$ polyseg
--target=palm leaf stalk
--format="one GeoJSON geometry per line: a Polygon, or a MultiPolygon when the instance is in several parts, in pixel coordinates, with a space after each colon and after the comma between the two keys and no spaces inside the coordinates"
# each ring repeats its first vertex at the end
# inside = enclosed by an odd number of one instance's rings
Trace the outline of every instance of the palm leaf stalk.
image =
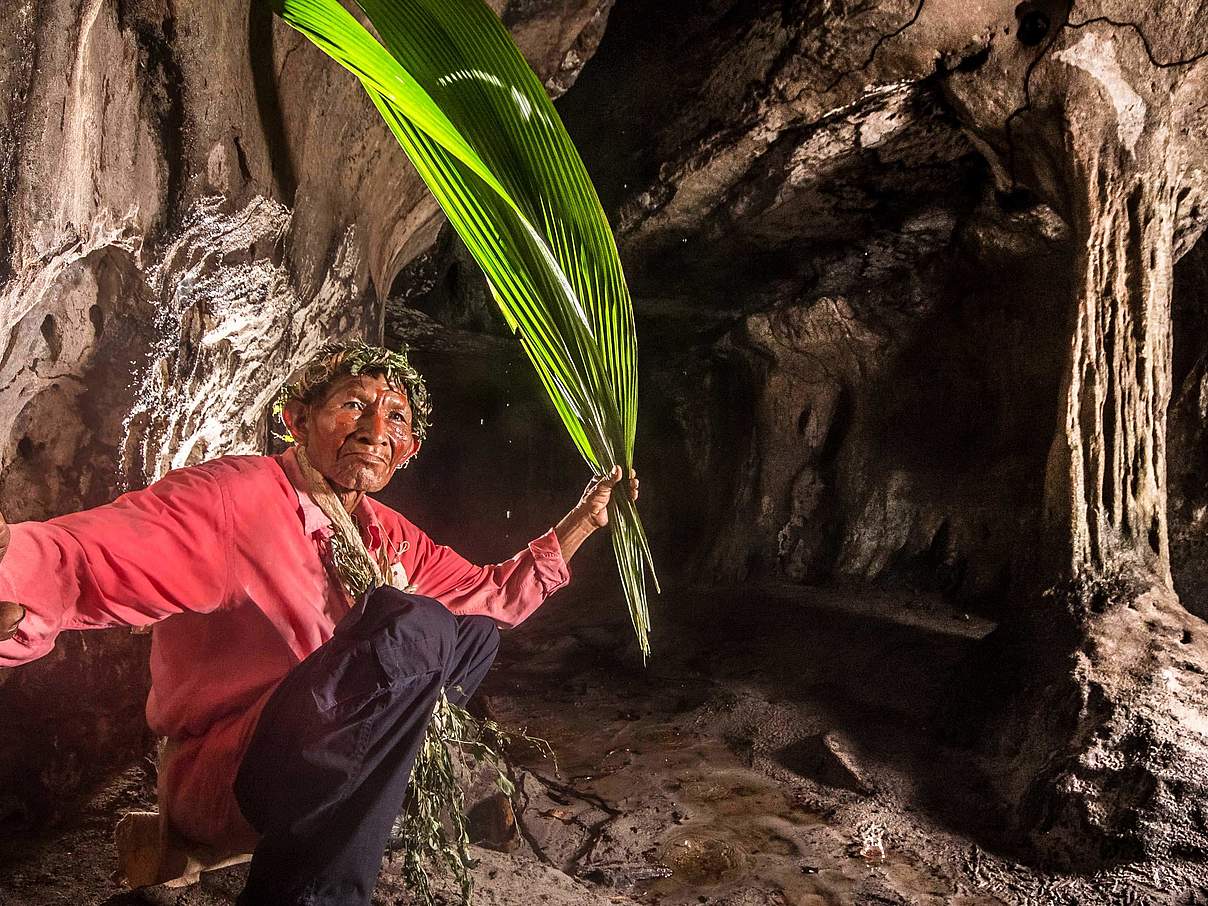
{"type": "MultiPolygon", "coordinates": [[[[336,0],[276,0],[280,16],[358,77],[377,109],[486,275],[492,295],[539,376],[574,444],[597,476],[620,464],[627,474],[633,463],[637,405],[636,339],[631,302],[613,236],[586,170],[544,89],[496,15],[480,0],[357,0],[380,41],[336,0]]],[[[618,493],[609,505],[613,547],[632,622],[644,657],[650,653],[645,570],[659,589],[646,536],[634,503],[618,493]]]]}

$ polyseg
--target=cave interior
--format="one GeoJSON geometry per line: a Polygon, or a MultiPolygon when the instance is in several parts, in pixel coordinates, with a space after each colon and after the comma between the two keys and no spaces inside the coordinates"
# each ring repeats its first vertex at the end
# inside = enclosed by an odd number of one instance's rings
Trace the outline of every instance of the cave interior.
{"type": "MultiPolygon", "coordinates": [[[[471,786],[480,902],[553,904],[1208,903],[1208,295],[1208,65],[1204,2],[807,2],[803,0],[509,0],[493,4],[553,96],[612,223],[635,303],[641,386],[637,454],[644,515],[664,592],[652,598],[653,654],[645,664],[632,637],[608,544],[598,538],[575,560],[573,584],[506,639],[480,699],[490,715],[551,742],[557,765],[523,744],[508,752],[517,791],[510,802],[471,786]]],[[[0,27],[1,302],[8,341],[0,369],[0,502],[10,523],[96,506],[173,468],[225,454],[281,450],[269,410],[277,386],[328,338],[361,336],[408,345],[435,398],[434,430],[417,462],[379,497],[476,562],[502,561],[558,519],[589,477],[471,259],[356,86],[254,1],[203,13],[171,0],[55,1],[23,8],[0,27]]],[[[111,880],[116,816],[154,801],[154,744],[143,717],[148,636],[113,629],[63,635],[52,655],[0,677],[0,904],[138,903],[111,880]]],[[[232,903],[242,869],[233,867],[188,888],[144,893],[158,904],[232,903]]],[[[381,902],[409,902],[388,864],[377,892],[381,902]]]]}

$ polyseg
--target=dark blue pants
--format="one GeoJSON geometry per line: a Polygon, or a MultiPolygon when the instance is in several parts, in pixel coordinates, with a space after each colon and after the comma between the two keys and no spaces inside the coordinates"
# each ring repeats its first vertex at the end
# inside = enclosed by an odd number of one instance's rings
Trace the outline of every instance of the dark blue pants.
{"type": "Polygon", "coordinates": [[[441,688],[452,702],[463,705],[487,673],[498,648],[498,631],[489,617],[455,617],[436,600],[384,587],[368,594],[338,626],[332,639],[290,671],[265,706],[235,780],[235,793],[242,813],[262,837],[253,854],[248,880],[238,906],[368,906],[390,831],[401,808],[412,767],[441,688]]]}

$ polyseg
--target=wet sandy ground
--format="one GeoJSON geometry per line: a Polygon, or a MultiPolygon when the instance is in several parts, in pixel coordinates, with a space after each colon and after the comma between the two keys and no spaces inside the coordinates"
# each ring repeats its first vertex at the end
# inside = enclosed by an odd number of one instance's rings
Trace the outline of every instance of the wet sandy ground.
{"type": "MultiPolygon", "coordinates": [[[[568,861],[563,845],[550,860],[576,876],[609,882],[639,902],[728,906],[855,904],[1122,904],[1208,904],[1202,866],[1137,865],[1085,877],[1042,874],[1012,860],[1002,811],[982,766],[970,752],[941,743],[938,720],[948,702],[954,667],[993,626],[930,596],[864,589],[782,587],[666,596],[655,616],[654,657],[643,667],[616,609],[549,607],[510,637],[487,695],[498,715],[556,743],[561,797],[572,804],[577,796],[600,803],[586,843],[568,861]],[[662,867],[670,876],[642,880],[662,867]]],[[[545,808],[528,807],[518,817],[539,850],[546,834],[558,842],[545,808]]]]}
{"type": "MultiPolygon", "coordinates": [[[[966,794],[985,797],[974,771],[936,775],[941,757],[919,744],[948,666],[989,628],[926,599],[814,595],[803,603],[801,589],[767,590],[756,599],[714,594],[676,602],[671,626],[665,612],[652,661],[644,669],[616,623],[589,623],[561,610],[508,645],[491,701],[503,718],[557,742],[560,772],[569,788],[607,803],[611,813],[585,852],[566,868],[582,876],[619,881],[670,868],[669,877],[639,880],[626,891],[644,903],[780,904],[917,903],[988,904],[1003,902],[959,878],[946,861],[929,860],[930,837],[942,831],[914,812],[933,790],[918,782],[920,763],[949,790],[956,782],[974,785],[966,794]],[[541,687],[540,706],[522,692],[541,687]],[[898,612],[893,620],[882,618],[891,603],[898,612]]],[[[546,820],[530,809],[520,813],[523,825],[546,820]]]]}
{"type": "MultiPolygon", "coordinates": [[[[480,851],[477,902],[489,906],[593,906],[608,903],[733,906],[817,906],[847,904],[1121,904],[1208,904],[1208,890],[1156,880],[1154,866],[1134,866],[1090,878],[1043,875],[1012,861],[1000,841],[1003,823],[986,778],[970,753],[937,743],[933,723],[953,666],[991,626],[929,597],[867,590],[812,590],[795,587],[672,595],[656,603],[654,657],[644,666],[614,592],[581,588],[556,598],[524,626],[506,635],[500,658],[482,693],[495,718],[549,740],[558,753],[557,766],[526,747],[512,752],[518,788],[514,825],[492,835],[504,852],[480,851]]],[[[120,810],[143,807],[148,787],[138,766],[102,789],[72,826],[36,840],[0,840],[0,905],[31,906],[139,903],[106,880],[113,863],[108,836],[120,810]]],[[[187,892],[152,891],[149,901],[176,906],[231,904],[242,870],[215,873],[187,892]]],[[[409,902],[388,866],[375,899],[382,904],[409,902]]]]}

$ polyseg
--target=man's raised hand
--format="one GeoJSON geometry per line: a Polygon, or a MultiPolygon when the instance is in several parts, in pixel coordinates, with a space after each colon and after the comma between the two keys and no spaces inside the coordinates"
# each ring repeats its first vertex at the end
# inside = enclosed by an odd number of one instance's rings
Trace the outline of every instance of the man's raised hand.
{"type": "MultiPolygon", "coordinates": [[[[614,488],[621,483],[624,474],[622,467],[618,465],[608,474],[594,479],[588,483],[579,502],[558,524],[555,529],[564,560],[569,560],[587,537],[608,523],[608,507],[614,488]]],[[[631,499],[637,501],[639,492],[639,483],[635,473],[632,469],[627,483],[631,499]]]]}
{"type": "MultiPolygon", "coordinates": [[[[15,634],[25,614],[25,608],[19,604],[7,601],[0,601],[0,642],[9,639],[15,634]]],[[[2,560],[10,543],[11,533],[8,525],[0,514],[0,560],[2,560]]]]}
{"type": "MultiPolygon", "coordinates": [[[[578,508],[582,510],[591,524],[597,528],[605,527],[608,522],[608,512],[607,507],[614,489],[622,480],[623,471],[621,466],[617,464],[609,474],[594,479],[587,485],[578,508]]],[[[635,471],[631,469],[628,484],[631,498],[636,502],[639,492],[639,483],[635,471]]]]}

